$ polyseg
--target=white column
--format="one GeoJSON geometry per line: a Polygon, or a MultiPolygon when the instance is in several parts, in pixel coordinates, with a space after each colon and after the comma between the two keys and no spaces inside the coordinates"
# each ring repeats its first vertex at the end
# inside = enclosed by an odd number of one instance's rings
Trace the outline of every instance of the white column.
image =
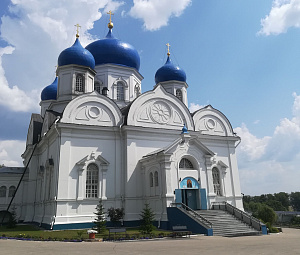
{"type": "Polygon", "coordinates": [[[101,199],[103,200],[107,200],[106,193],[106,178],[107,170],[107,166],[102,166],[102,186],[101,199]]]}
{"type": "Polygon", "coordinates": [[[78,169],[78,185],[77,190],[78,188],[77,195],[77,200],[83,200],[84,196],[84,186],[85,186],[83,182],[83,168],[79,168],[81,169],[78,169]]]}
{"type": "Polygon", "coordinates": [[[207,183],[207,187],[208,191],[207,189],[208,196],[215,196],[213,184],[212,171],[212,167],[211,156],[206,156],[205,159],[206,159],[205,164],[206,162],[206,167],[207,183]]]}

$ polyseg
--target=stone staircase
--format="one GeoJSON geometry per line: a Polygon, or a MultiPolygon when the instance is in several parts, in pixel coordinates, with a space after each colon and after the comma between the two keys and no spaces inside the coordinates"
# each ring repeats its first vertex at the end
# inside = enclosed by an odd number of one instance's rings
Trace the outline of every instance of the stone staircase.
{"type": "Polygon", "coordinates": [[[240,220],[231,214],[225,211],[221,210],[196,210],[198,211],[194,211],[212,223],[213,233],[213,235],[230,237],[239,236],[260,235],[261,233],[240,220]]]}

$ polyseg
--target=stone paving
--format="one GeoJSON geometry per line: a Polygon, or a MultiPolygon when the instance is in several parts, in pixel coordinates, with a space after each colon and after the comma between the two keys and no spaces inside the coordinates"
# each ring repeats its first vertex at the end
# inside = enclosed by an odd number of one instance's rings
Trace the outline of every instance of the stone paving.
{"type": "Polygon", "coordinates": [[[160,240],[122,242],[87,242],[77,243],[55,242],[26,241],[10,240],[0,240],[0,254],[4,255],[27,254],[25,255],[37,254],[41,255],[76,254],[161,254],[170,254],[174,255],[178,254],[182,255],[199,254],[212,254],[216,255],[227,254],[233,255],[246,254],[300,254],[300,229],[291,229],[285,228],[282,233],[263,236],[238,237],[230,238],[215,236],[210,237],[204,236],[193,236],[189,238],[166,239],[160,240]]]}

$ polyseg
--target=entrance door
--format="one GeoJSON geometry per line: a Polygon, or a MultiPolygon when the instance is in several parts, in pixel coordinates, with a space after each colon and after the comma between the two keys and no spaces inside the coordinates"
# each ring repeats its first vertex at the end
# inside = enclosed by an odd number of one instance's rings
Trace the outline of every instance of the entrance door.
{"type": "Polygon", "coordinates": [[[183,203],[185,204],[192,209],[195,210],[197,209],[197,198],[196,191],[198,190],[192,189],[184,189],[183,191],[182,189],[183,195],[183,203]]]}

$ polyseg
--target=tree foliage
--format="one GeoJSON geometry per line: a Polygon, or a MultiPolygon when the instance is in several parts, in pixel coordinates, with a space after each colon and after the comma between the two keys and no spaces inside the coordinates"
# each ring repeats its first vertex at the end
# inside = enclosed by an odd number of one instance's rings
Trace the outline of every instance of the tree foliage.
{"type": "Polygon", "coordinates": [[[108,209],[108,215],[110,218],[110,220],[113,224],[115,226],[123,220],[125,213],[124,208],[114,208],[112,207],[108,209]]]}
{"type": "Polygon", "coordinates": [[[274,210],[269,206],[265,204],[259,204],[257,211],[256,210],[253,214],[253,216],[261,220],[265,223],[269,223],[271,226],[275,223],[276,219],[276,214],[274,210]]]}
{"type": "Polygon", "coordinates": [[[245,196],[243,197],[244,207],[246,211],[251,211],[253,210],[248,210],[250,202],[265,204],[272,208],[275,211],[288,211],[291,204],[290,201],[290,196],[289,194],[284,192],[279,192],[281,193],[269,194],[263,194],[259,196],[252,196],[254,197],[249,196],[245,196]]]}
{"type": "Polygon", "coordinates": [[[155,219],[155,215],[151,208],[150,208],[148,203],[146,203],[145,206],[140,215],[141,217],[141,219],[140,232],[144,234],[150,234],[155,228],[155,226],[153,224],[153,223],[155,219]]]}
{"type": "Polygon", "coordinates": [[[290,199],[291,205],[295,211],[300,211],[300,192],[292,192],[290,196],[290,199]]]}
{"type": "Polygon", "coordinates": [[[104,208],[102,203],[102,199],[100,199],[98,204],[96,208],[96,212],[94,213],[96,216],[95,221],[92,222],[95,224],[95,229],[97,230],[98,234],[100,234],[104,232],[106,228],[106,224],[104,208]]]}

